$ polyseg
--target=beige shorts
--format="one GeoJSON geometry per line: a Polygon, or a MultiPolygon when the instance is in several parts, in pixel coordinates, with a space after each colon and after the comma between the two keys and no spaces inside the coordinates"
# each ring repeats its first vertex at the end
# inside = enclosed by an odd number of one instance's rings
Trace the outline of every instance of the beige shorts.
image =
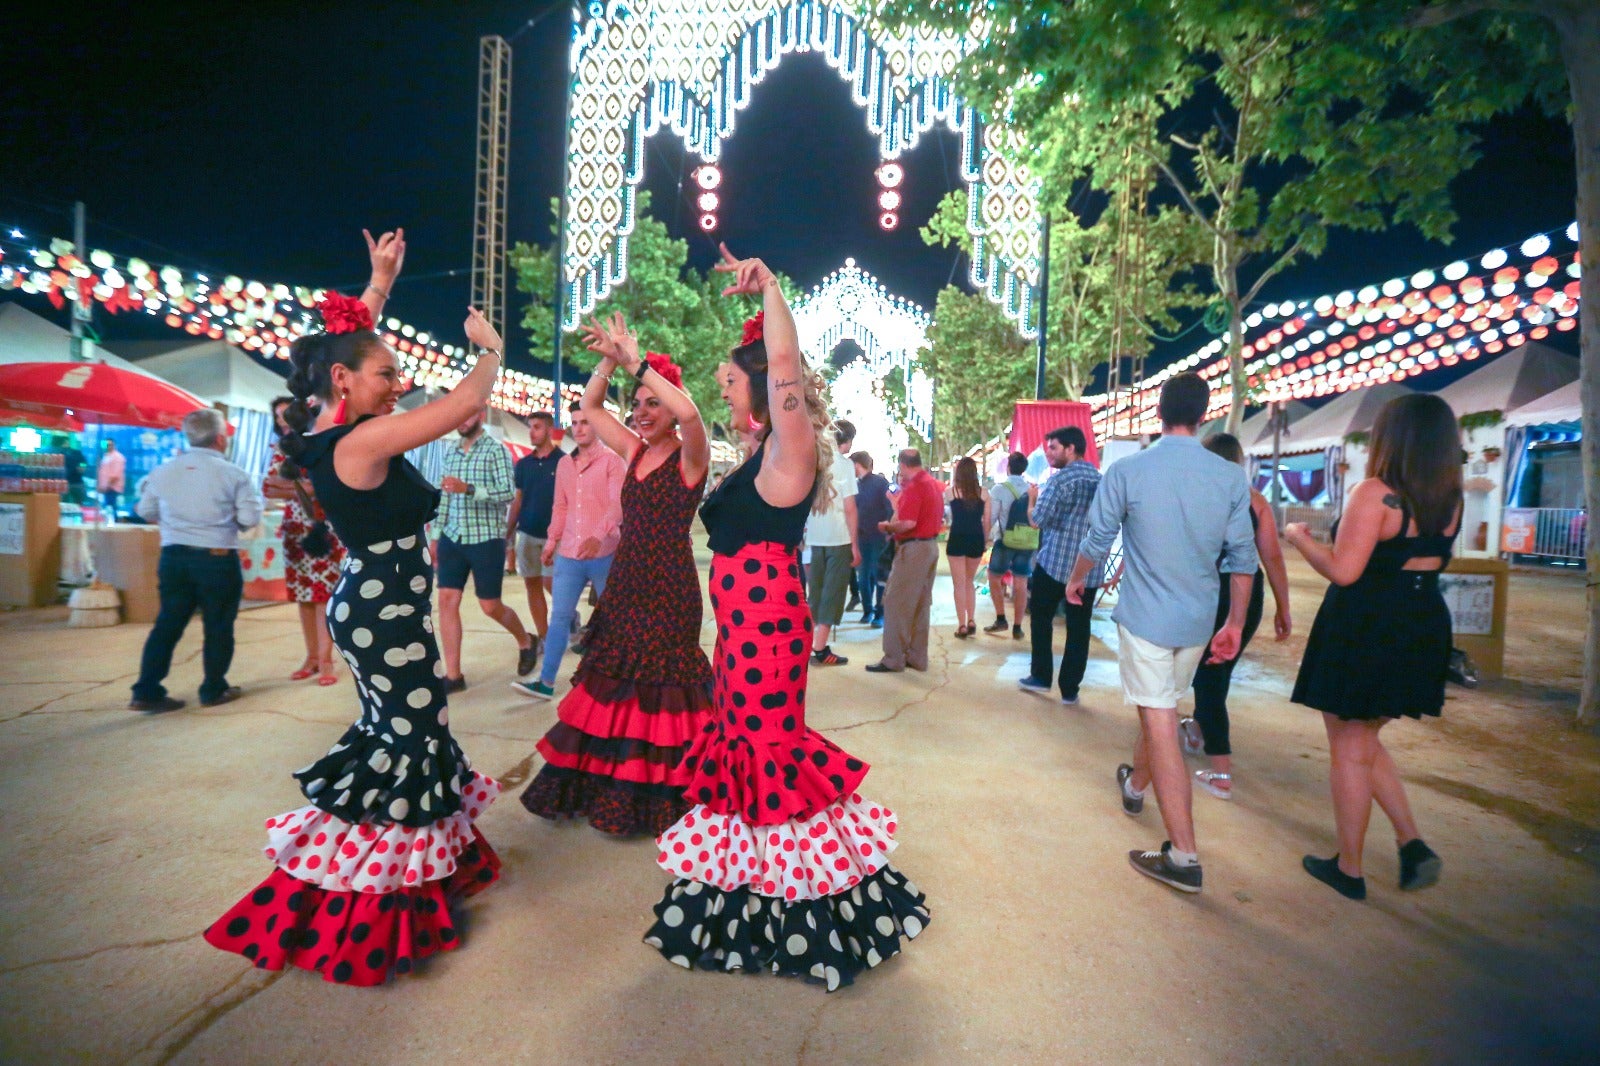
{"type": "Polygon", "coordinates": [[[1206,645],[1174,649],[1162,647],[1137,636],[1118,625],[1119,644],[1118,655],[1120,676],[1125,700],[1133,705],[1158,709],[1175,708],[1191,687],[1206,645]]]}
{"type": "Polygon", "coordinates": [[[542,564],[541,555],[546,544],[546,538],[537,538],[518,530],[516,534],[515,547],[516,571],[519,576],[525,578],[539,578],[546,575],[542,564]]]}

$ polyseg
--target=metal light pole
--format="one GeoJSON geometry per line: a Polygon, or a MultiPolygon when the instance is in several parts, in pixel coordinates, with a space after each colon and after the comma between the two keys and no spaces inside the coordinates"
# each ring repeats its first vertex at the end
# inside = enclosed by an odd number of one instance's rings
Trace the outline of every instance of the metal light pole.
{"type": "Polygon", "coordinates": [[[1048,348],[1050,227],[1048,211],[1042,217],[1041,239],[1042,253],[1040,274],[1039,329],[1037,351],[1035,393],[1034,400],[1039,401],[1045,399],[1048,348]]]}
{"type": "Polygon", "coordinates": [[[564,92],[562,159],[562,181],[558,203],[558,217],[553,256],[553,311],[552,378],[553,387],[552,410],[554,425],[559,428],[564,425],[562,386],[562,366],[563,322],[565,310],[565,291],[563,266],[567,224],[567,192],[569,184],[572,85],[571,56],[571,40],[575,30],[576,7],[571,7],[568,16],[568,54],[565,61],[566,73],[564,92]]]}
{"type": "MultiPolygon", "coordinates": [[[[85,298],[80,287],[79,297],[73,304],[70,323],[70,359],[78,363],[87,359],[84,353],[84,334],[86,326],[92,322],[92,298],[85,298]]],[[[86,246],[86,207],[82,201],[74,203],[74,251],[78,258],[85,261],[89,258],[86,246]]]]}
{"type": "Polygon", "coordinates": [[[1283,524],[1283,518],[1281,504],[1281,479],[1280,472],[1282,435],[1287,412],[1286,405],[1282,402],[1273,402],[1271,406],[1270,419],[1273,431],[1272,477],[1270,503],[1276,525],[1281,531],[1283,524]]]}

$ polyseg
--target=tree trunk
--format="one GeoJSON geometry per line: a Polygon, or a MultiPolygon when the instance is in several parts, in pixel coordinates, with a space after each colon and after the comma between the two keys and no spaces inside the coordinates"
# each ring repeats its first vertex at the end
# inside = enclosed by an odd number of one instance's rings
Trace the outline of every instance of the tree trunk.
{"type": "MultiPolygon", "coordinates": [[[[1600,60],[1600,6],[1583,3],[1564,6],[1550,14],[1559,32],[1562,54],[1571,87],[1577,185],[1577,214],[1581,256],[1580,355],[1582,453],[1587,513],[1591,521],[1600,515],[1600,60]]],[[[1586,552],[1587,618],[1583,685],[1577,712],[1577,723],[1591,727],[1600,721],[1600,585],[1600,536],[1589,533],[1586,552]]]]}
{"type": "Polygon", "coordinates": [[[1226,432],[1235,437],[1239,436],[1244,414],[1247,387],[1244,352],[1244,310],[1239,300],[1236,268],[1230,268],[1233,275],[1226,280],[1223,293],[1229,308],[1228,343],[1227,348],[1228,354],[1231,402],[1225,428],[1226,432]]]}

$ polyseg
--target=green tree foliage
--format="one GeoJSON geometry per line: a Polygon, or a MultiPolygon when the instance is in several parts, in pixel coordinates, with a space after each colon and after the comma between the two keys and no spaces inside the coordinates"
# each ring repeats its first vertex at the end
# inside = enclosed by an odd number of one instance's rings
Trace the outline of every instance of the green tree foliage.
{"type": "Polygon", "coordinates": [[[1035,345],[1019,336],[1014,326],[985,295],[947,286],[938,294],[927,346],[919,351],[917,361],[934,380],[935,421],[932,448],[936,463],[941,463],[1006,429],[1016,400],[1033,397],[1035,345]]]}

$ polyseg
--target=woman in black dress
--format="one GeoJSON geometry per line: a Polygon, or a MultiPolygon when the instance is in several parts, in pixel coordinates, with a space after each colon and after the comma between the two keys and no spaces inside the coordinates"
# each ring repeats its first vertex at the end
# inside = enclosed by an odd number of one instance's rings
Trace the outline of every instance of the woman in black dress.
{"type": "Polygon", "coordinates": [[[986,547],[984,531],[989,527],[989,497],[978,482],[976,461],[964,456],[956,463],[949,502],[950,525],[947,543],[947,553],[953,584],[953,595],[957,618],[956,637],[965,639],[975,634],[975,577],[986,547]]]}
{"type": "Polygon", "coordinates": [[[1340,852],[1330,858],[1304,857],[1306,871],[1351,899],[1364,899],[1363,845],[1374,799],[1394,826],[1399,847],[1400,889],[1417,890],[1437,882],[1442,861],[1421,839],[1397,768],[1380,738],[1381,729],[1396,718],[1440,715],[1452,643],[1450,615],[1439,590],[1438,575],[1449,562],[1462,506],[1459,428],[1447,403],[1430,394],[1412,394],[1392,400],[1381,410],[1373,430],[1367,478],[1353,489],[1330,548],[1315,541],[1303,523],[1290,523],[1284,536],[1331,585],[1314,621],[1291,700],[1321,710],[1330,745],[1330,782],[1340,852]]]}
{"type": "Polygon", "coordinates": [[[416,960],[460,943],[447,905],[494,882],[501,862],[473,824],[499,791],[498,783],[474,771],[450,733],[441,664],[431,625],[432,575],[424,526],[436,511],[439,494],[403,456],[406,451],[442,437],[487,402],[500,364],[500,338],[479,313],[468,312],[466,337],[485,352],[450,394],[407,413],[392,413],[405,388],[393,352],[373,330],[370,308],[331,293],[321,307],[326,330],[295,342],[285,452],[305,470],[348,555],[329,607],[332,642],[348,663],[360,697],[360,715],[327,754],[295,774],[309,804],[266,821],[272,874],[205,931],[210,944],[245,956],[261,969],[298,965],[339,984],[374,985],[411,970],[416,960]],[[314,394],[324,402],[313,433],[306,400],[314,394]]]}

